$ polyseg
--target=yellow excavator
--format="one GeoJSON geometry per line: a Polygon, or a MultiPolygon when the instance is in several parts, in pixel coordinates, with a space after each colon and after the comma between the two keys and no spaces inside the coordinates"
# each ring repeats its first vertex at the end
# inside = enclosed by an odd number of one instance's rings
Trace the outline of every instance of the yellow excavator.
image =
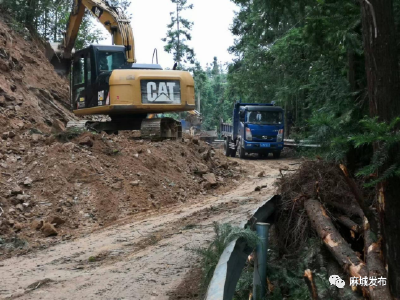
{"type": "Polygon", "coordinates": [[[53,44],[47,50],[47,56],[59,74],[66,74],[71,73],[71,106],[75,115],[81,116],[98,115],[108,115],[112,121],[105,122],[85,121],[73,122],[67,127],[87,127],[97,131],[116,132],[120,130],[141,130],[141,137],[155,139],[178,138],[182,136],[182,128],[180,123],[171,118],[147,118],[149,114],[172,112],[193,111],[195,107],[194,80],[189,72],[173,70],[163,70],[159,64],[137,64],[135,60],[135,49],[133,33],[129,20],[121,9],[112,7],[105,0],[74,0],[73,7],[63,41],[59,44],[53,44]],[[74,53],[73,49],[86,8],[112,35],[113,45],[93,45],[74,53]]]}

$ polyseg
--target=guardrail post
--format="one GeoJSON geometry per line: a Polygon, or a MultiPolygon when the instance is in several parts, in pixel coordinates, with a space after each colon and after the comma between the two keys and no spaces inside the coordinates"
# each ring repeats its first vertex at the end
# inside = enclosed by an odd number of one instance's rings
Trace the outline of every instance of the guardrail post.
{"type": "Polygon", "coordinates": [[[267,258],[268,244],[269,232],[270,224],[266,223],[256,223],[256,230],[257,234],[260,239],[260,241],[256,249],[256,254],[254,264],[253,287],[253,300],[261,300],[265,299],[267,281],[266,277],[267,265],[267,258]]]}

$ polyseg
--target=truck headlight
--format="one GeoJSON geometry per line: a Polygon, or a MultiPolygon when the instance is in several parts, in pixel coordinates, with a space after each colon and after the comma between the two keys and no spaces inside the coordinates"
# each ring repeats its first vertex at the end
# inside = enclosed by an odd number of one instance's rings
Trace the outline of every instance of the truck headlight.
{"type": "Polygon", "coordinates": [[[280,129],[278,132],[277,138],[277,142],[282,142],[283,140],[283,133],[284,133],[283,129],[280,129]]]}
{"type": "Polygon", "coordinates": [[[251,129],[250,128],[246,128],[246,140],[251,141],[252,141],[252,136],[251,129]]]}

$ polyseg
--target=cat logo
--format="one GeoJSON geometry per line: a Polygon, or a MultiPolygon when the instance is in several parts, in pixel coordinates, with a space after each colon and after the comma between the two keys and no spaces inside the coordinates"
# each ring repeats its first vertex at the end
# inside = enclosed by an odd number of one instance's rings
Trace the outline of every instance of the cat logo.
{"type": "Polygon", "coordinates": [[[180,81],[170,81],[156,80],[148,81],[142,80],[141,83],[142,99],[142,103],[147,104],[181,104],[181,98],[180,81]]]}

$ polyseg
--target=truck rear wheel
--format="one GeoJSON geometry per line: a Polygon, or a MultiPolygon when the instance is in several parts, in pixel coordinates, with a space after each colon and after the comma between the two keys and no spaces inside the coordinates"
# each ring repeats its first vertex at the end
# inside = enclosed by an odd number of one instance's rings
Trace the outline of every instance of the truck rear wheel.
{"type": "Polygon", "coordinates": [[[225,140],[224,146],[225,156],[227,157],[231,156],[232,152],[232,150],[230,148],[230,137],[227,137],[225,140]]]}
{"type": "Polygon", "coordinates": [[[245,157],[245,150],[240,144],[238,148],[239,148],[239,157],[242,159],[246,158],[245,157]]]}
{"type": "Polygon", "coordinates": [[[232,157],[236,157],[236,151],[237,153],[236,147],[235,149],[231,149],[230,157],[231,156],[232,157]]]}
{"type": "Polygon", "coordinates": [[[277,152],[273,152],[273,156],[275,159],[279,159],[281,154],[281,151],[277,152]]]}

